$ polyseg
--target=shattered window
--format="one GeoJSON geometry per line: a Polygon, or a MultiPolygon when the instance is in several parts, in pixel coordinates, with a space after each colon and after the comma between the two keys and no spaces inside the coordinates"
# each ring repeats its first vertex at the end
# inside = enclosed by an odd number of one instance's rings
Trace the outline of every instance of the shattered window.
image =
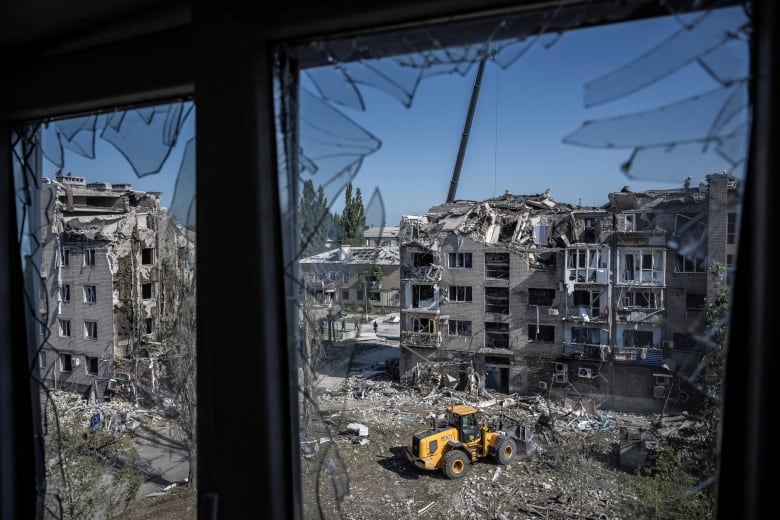
{"type": "Polygon", "coordinates": [[[30,380],[40,391],[41,423],[39,434],[46,468],[45,481],[36,484],[41,491],[45,518],[83,518],[124,517],[147,504],[149,493],[171,494],[160,486],[193,483],[194,456],[195,352],[195,263],[195,158],[194,105],[190,100],[27,122],[12,130],[13,169],[22,264],[28,287],[44,284],[45,298],[28,308],[28,323],[43,332],[33,338],[30,380]],[[75,307],[71,301],[71,290],[78,290],[75,307]],[[165,450],[167,463],[155,455],[165,450]]]}
{"type": "Polygon", "coordinates": [[[92,285],[86,285],[83,287],[84,297],[84,303],[97,303],[97,295],[96,286],[92,285]]]}
{"type": "MultiPolygon", "coordinates": [[[[741,202],[751,120],[749,82],[750,4],[639,0],[630,2],[553,2],[461,21],[316,39],[280,49],[276,82],[282,200],[292,235],[319,227],[325,236],[338,237],[345,212],[365,217],[365,226],[400,224],[400,306],[391,313],[366,311],[367,318],[390,324],[398,312],[398,381],[383,382],[395,398],[374,403],[377,418],[408,410],[396,398],[434,414],[443,412],[426,399],[434,394],[439,403],[501,401],[503,392],[540,408],[529,421],[567,439],[563,446],[540,439],[546,454],[567,462],[588,429],[610,453],[668,454],[651,443],[638,443],[622,452],[616,418],[633,405],[642,410],[647,429],[654,428],[653,414],[703,414],[692,429],[708,439],[695,447],[667,431],[653,430],[675,457],[661,457],[677,480],[659,495],[651,461],[637,475],[628,454],[615,468],[593,456],[578,457],[577,470],[523,458],[567,499],[551,505],[548,493],[503,494],[497,503],[478,498],[456,505],[446,497],[465,488],[454,485],[413,511],[406,506],[427,482],[425,471],[394,483],[380,509],[352,499],[353,490],[384,473],[366,470],[363,458],[335,448],[336,430],[370,415],[349,415],[350,391],[336,398],[314,381],[336,364],[361,366],[341,350],[345,343],[322,345],[308,332],[321,309],[305,307],[295,265],[303,256],[289,246],[288,298],[296,303],[289,313],[290,348],[301,362],[301,441],[322,451],[301,461],[306,513],[379,518],[427,513],[434,506],[443,517],[525,514],[542,517],[588,515],[607,518],[684,517],[693,509],[711,513],[716,472],[716,438],[720,367],[708,364],[710,349],[724,349],[721,331],[729,312],[728,306],[707,307],[710,322],[687,312],[686,291],[724,295],[731,287],[709,277],[675,276],[724,262],[736,269],[737,216],[741,202]],[[309,206],[308,182],[322,188],[325,218],[313,220],[296,211],[309,206]],[[507,349],[509,362],[498,371],[486,366],[483,346],[507,349]],[[569,490],[586,488],[611,498],[598,504],[569,490]],[[662,400],[654,392],[655,373],[671,381],[662,400]],[[671,338],[690,337],[692,345],[678,351],[671,338]],[[471,302],[459,290],[465,286],[485,297],[471,302]],[[337,427],[323,416],[340,405],[337,427]],[[328,369],[308,360],[335,357],[328,369]],[[587,476],[617,470],[597,482],[587,476]],[[430,253],[436,268],[425,271],[430,253]],[[579,469],[583,460],[593,472],[579,469]]],[[[400,454],[413,443],[414,429],[376,419],[373,426],[382,435],[407,435],[397,449],[372,452],[402,473],[410,469],[400,454]]],[[[508,472],[493,472],[498,489],[517,489],[508,472]]]]}
{"type": "Polygon", "coordinates": [[[449,334],[456,336],[465,336],[470,337],[472,334],[472,325],[471,321],[457,320],[449,320],[448,324],[449,330],[449,334]]]}
{"type": "Polygon", "coordinates": [[[451,286],[449,289],[449,298],[451,302],[468,302],[472,301],[472,287],[466,286],[451,286]]]}
{"type": "Polygon", "coordinates": [[[472,268],[472,253],[450,253],[448,259],[449,257],[449,267],[454,268],[472,268]]]}

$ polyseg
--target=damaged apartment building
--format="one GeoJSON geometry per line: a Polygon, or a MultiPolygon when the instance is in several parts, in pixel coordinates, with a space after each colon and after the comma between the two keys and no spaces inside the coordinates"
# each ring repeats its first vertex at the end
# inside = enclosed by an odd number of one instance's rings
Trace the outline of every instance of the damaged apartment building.
{"type": "Polygon", "coordinates": [[[301,259],[299,263],[306,288],[318,303],[333,306],[334,310],[346,313],[385,313],[399,310],[399,248],[394,246],[354,246],[344,245],[334,249],[301,259]]]}
{"type": "Polygon", "coordinates": [[[737,181],[726,173],[710,174],[702,185],[633,193],[628,187],[608,195],[609,202],[602,207],[576,207],[554,201],[548,194],[529,196],[507,195],[481,202],[457,201],[433,207],[423,216],[403,216],[401,224],[401,373],[412,380],[438,366],[455,385],[473,385],[476,374],[479,386],[505,393],[535,393],[589,396],[613,408],[629,411],[655,411],[668,404],[683,407],[695,406],[699,394],[690,386],[705,370],[708,341],[704,341],[706,303],[729,284],[735,257],[739,199],[737,181]]]}
{"type": "Polygon", "coordinates": [[[149,358],[160,343],[162,331],[170,329],[175,317],[177,291],[173,283],[189,283],[192,279],[193,242],[160,205],[160,193],[134,191],[129,184],[87,183],[84,178],[58,173],[55,180],[44,178],[41,193],[41,233],[40,344],[38,360],[43,384],[50,388],[77,392],[87,397],[102,399],[110,396],[119,380],[125,379],[132,370],[119,368],[123,361],[140,357],[149,358]]]}

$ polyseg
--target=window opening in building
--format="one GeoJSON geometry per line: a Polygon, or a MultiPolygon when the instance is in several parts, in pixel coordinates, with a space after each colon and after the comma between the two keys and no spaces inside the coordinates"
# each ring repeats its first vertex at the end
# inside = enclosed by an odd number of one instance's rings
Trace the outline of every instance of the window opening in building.
{"type": "Polygon", "coordinates": [[[449,261],[448,267],[453,268],[472,268],[472,253],[449,253],[448,257],[449,261]]]}
{"type": "Polygon", "coordinates": [[[450,319],[448,322],[449,335],[454,336],[461,336],[472,337],[472,322],[463,320],[454,320],[450,319]]]}
{"type": "Polygon", "coordinates": [[[554,335],[555,328],[554,326],[546,325],[542,325],[528,324],[528,339],[533,341],[550,342],[554,342],[555,334],[554,335]]]}
{"type": "Polygon", "coordinates": [[[154,264],[155,259],[154,252],[154,248],[142,248],[142,265],[150,265],[154,264]]]}
{"type": "Polygon", "coordinates": [[[485,287],[485,313],[505,314],[509,314],[509,288],[501,287],[485,287]]]}
{"type": "Polygon", "coordinates": [[[61,353],[59,357],[60,361],[60,371],[65,372],[71,372],[73,368],[72,362],[72,358],[71,354],[65,353],[61,353]]]}
{"type": "Polygon", "coordinates": [[[155,297],[154,290],[154,282],[149,282],[142,284],[142,298],[145,300],[152,299],[155,297]]]}
{"type": "Polygon", "coordinates": [[[97,303],[97,289],[95,285],[86,285],[83,287],[84,299],[84,303],[97,303]]]}
{"type": "Polygon", "coordinates": [[[485,278],[509,279],[509,269],[510,257],[508,253],[485,253],[485,278]]]}
{"type": "Polygon", "coordinates": [[[85,249],[83,253],[84,257],[84,261],[83,265],[86,267],[95,267],[96,263],[96,250],[92,249],[85,249]]]}
{"type": "Polygon", "coordinates": [[[449,286],[449,298],[450,302],[472,302],[472,287],[468,286],[449,286]]]}
{"type": "Polygon", "coordinates": [[[58,319],[59,331],[59,337],[71,337],[71,321],[68,319],[58,319]]]}
{"type": "Polygon", "coordinates": [[[485,322],[485,347],[496,348],[509,348],[509,338],[510,332],[508,323],[492,322],[485,322]]]}
{"type": "Polygon", "coordinates": [[[84,321],[84,337],[87,339],[97,339],[98,336],[97,331],[97,322],[93,321],[84,321]]]}
{"type": "Polygon", "coordinates": [[[536,305],[549,306],[553,305],[556,293],[555,289],[535,288],[528,288],[528,299],[529,305],[536,305]]]}
{"type": "Polygon", "coordinates": [[[70,300],[70,285],[68,284],[64,284],[60,286],[60,298],[62,302],[69,302],[70,300]]]}
{"type": "Polygon", "coordinates": [[[98,375],[98,358],[94,357],[86,356],[86,372],[91,375],[98,375]]]}

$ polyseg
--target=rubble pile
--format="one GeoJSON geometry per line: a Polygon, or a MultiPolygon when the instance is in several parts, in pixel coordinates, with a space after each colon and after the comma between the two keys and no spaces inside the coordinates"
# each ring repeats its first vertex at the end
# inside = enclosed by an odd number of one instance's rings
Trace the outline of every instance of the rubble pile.
{"type": "Polygon", "coordinates": [[[487,519],[552,518],[593,519],[631,518],[632,505],[637,499],[620,481],[637,468],[628,454],[636,454],[639,447],[646,456],[657,438],[683,434],[696,423],[688,416],[663,417],[623,414],[601,409],[589,399],[549,402],[545,396],[489,395],[460,392],[444,387],[435,390],[405,387],[385,377],[360,378],[355,376],[347,378],[339,389],[324,392],[318,397],[319,420],[309,426],[302,444],[305,512],[307,518],[396,519],[401,517],[487,519]],[[440,471],[420,471],[409,464],[403,454],[415,432],[429,428],[433,418],[451,404],[468,403],[481,409],[491,421],[523,426],[532,431],[536,450],[521,454],[505,467],[490,458],[473,463],[463,479],[449,480],[440,471]]]}

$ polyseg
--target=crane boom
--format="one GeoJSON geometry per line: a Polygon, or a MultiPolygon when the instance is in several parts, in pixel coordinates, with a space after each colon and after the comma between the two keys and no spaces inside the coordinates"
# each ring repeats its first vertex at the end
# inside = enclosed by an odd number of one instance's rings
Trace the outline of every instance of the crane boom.
{"type": "Polygon", "coordinates": [[[480,61],[469,106],[466,120],[456,161],[446,202],[450,203],[454,201],[460,174],[470,132],[470,130],[475,110],[487,56],[485,54],[480,61]]]}

